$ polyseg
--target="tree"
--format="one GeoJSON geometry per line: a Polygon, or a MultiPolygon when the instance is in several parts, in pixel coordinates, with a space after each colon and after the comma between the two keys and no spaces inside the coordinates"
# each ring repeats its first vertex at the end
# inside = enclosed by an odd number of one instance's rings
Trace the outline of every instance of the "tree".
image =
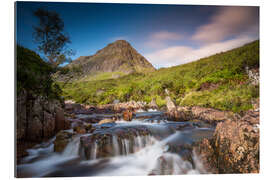
{"type": "Polygon", "coordinates": [[[71,42],[69,37],[64,31],[64,24],[63,20],[59,17],[59,14],[53,11],[49,11],[41,8],[35,11],[34,14],[39,20],[39,24],[40,25],[32,27],[34,28],[34,32],[33,34],[35,42],[38,44],[38,50],[44,54],[46,59],[52,66],[56,68],[57,67],[65,62],[69,62],[71,61],[70,56],[74,54],[74,52],[67,45],[71,42]]]}

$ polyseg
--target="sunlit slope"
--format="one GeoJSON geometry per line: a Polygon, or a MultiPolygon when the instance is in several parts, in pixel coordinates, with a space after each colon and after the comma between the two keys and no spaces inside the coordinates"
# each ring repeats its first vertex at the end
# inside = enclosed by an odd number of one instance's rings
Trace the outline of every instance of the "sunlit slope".
{"type": "Polygon", "coordinates": [[[252,108],[251,101],[259,96],[259,86],[250,84],[245,68],[248,67],[257,69],[259,66],[259,41],[255,41],[241,47],[198,60],[190,63],[169,68],[164,68],[147,74],[135,73],[124,76],[117,79],[97,80],[85,82],[74,82],[63,86],[63,96],[67,99],[72,99],[80,103],[93,104],[104,104],[111,103],[116,99],[123,101],[133,100],[150,102],[152,98],[156,98],[157,103],[160,107],[165,105],[166,89],[170,92],[170,95],[178,105],[187,106],[192,106],[197,105],[207,107],[211,107],[223,110],[231,110],[237,112],[252,108]]]}

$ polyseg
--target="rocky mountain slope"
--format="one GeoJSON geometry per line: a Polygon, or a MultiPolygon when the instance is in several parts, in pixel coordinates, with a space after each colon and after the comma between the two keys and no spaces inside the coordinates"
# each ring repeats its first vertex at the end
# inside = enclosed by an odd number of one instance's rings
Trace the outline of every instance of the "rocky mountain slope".
{"type": "Polygon", "coordinates": [[[116,78],[123,75],[134,73],[143,73],[155,71],[155,68],[126,41],[124,40],[118,40],[106,46],[106,47],[100,50],[95,54],[91,56],[82,56],[72,62],[65,67],[71,69],[70,71],[65,74],[61,74],[58,79],[63,80],[71,75],[74,80],[90,80],[99,76],[105,76],[108,78],[116,78]]]}
{"type": "Polygon", "coordinates": [[[252,101],[259,97],[259,41],[255,41],[238,48],[211,56],[186,64],[168,68],[162,68],[146,75],[140,74],[132,74],[115,79],[104,80],[100,81],[76,82],[69,83],[64,86],[60,84],[63,89],[62,95],[67,99],[71,99],[79,103],[83,103],[92,105],[113,103],[116,99],[122,102],[133,101],[144,101],[148,103],[155,97],[158,106],[163,107],[166,103],[166,96],[170,96],[173,101],[180,106],[195,106],[208,107],[223,110],[227,110],[235,112],[245,111],[252,108],[252,101]]]}

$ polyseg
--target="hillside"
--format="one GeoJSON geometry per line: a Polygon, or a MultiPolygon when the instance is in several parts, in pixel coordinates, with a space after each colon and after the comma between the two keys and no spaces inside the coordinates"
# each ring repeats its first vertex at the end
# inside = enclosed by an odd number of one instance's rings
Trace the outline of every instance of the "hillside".
{"type": "Polygon", "coordinates": [[[222,110],[231,110],[235,112],[245,111],[252,107],[252,101],[259,96],[259,85],[252,85],[246,72],[246,66],[250,69],[258,69],[259,65],[259,40],[235,49],[198,60],[190,63],[169,68],[164,68],[147,74],[135,73],[116,79],[90,81],[88,82],[75,82],[62,86],[63,90],[63,96],[67,99],[72,99],[80,103],[93,104],[103,104],[112,103],[116,98],[122,102],[132,100],[150,102],[152,98],[156,98],[157,104],[161,107],[165,105],[166,89],[172,99],[174,99],[178,105],[192,106],[196,105],[206,107],[210,107],[222,110]]]}
{"type": "Polygon", "coordinates": [[[73,61],[65,67],[74,70],[78,73],[74,73],[72,70],[65,74],[63,74],[58,77],[59,80],[63,80],[71,75],[73,76],[73,80],[80,80],[84,81],[87,80],[96,80],[113,78],[117,78],[121,76],[133,73],[143,73],[152,72],[156,69],[125,40],[118,40],[106,46],[106,47],[100,50],[95,54],[91,56],[82,56],[77,59],[73,61]]]}

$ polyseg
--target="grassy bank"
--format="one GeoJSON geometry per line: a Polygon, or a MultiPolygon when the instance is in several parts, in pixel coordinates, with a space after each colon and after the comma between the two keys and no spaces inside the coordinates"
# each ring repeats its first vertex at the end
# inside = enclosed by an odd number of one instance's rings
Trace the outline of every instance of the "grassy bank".
{"type": "Polygon", "coordinates": [[[231,110],[235,112],[245,111],[252,107],[251,100],[255,98],[259,97],[259,86],[251,85],[249,82],[248,77],[245,71],[245,67],[254,68],[259,68],[259,41],[255,41],[239,48],[224,52],[186,64],[168,68],[163,68],[148,74],[133,74],[121,77],[117,79],[105,79],[70,83],[63,86],[63,83],[59,83],[63,90],[63,96],[67,99],[73,99],[79,103],[92,104],[94,105],[112,103],[116,98],[122,102],[132,100],[150,102],[152,98],[156,98],[157,103],[160,107],[165,105],[166,89],[170,92],[170,96],[174,99],[177,105],[190,106],[198,105],[205,107],[210,107],[222,110],[231,110]]]}

